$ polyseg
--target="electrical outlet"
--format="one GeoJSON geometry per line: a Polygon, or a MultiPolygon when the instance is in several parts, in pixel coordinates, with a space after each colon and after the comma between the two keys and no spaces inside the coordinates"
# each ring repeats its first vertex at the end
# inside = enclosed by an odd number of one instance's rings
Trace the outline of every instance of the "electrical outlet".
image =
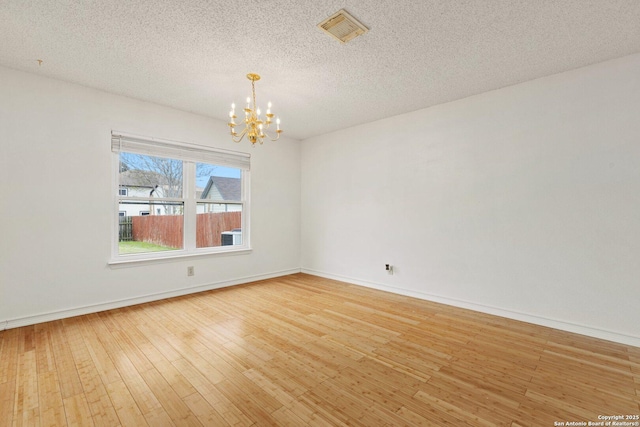
{"type": "Polygon", "coordinates": [[[385,264],[385,269],[388,273],[389,275],[393,275],[393,266],[389,264],[385,264]]]}
{"type": "Polygon", "coordinates": [[[190,276],[194,276],[194,268],[193,266],[189,266],[188,268],[187,266],[187,275],[190,276]]]}

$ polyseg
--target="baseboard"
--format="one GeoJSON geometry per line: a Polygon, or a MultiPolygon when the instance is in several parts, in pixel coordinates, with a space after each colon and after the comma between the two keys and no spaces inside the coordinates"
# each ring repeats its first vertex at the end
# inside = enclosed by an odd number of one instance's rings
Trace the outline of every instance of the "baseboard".
{"type": "Polygon", "coordinates": [[[565,331],[633,346],[640,347],[640,337],[624,334],[559,320],[529,314],[446,297],[394,287],[359,279],[327,273],[310,269],[302,268],[300,272],[308,274],[358,285],[379,290],[412,297],[493,315],[565,331]]]}
{"type": "Polygon", "coordinates": [[[391,286],[346,276],[337,275],[310,269],[303,268],[285,270],[263,274],[244,277],[185,288],[86,306],[5,320],[0,323],[0,330],[25,326],[108,310],[210,290],[233,286],[302,272],[308,274],[402,295],[467,309],[511,319],[530,323],[632,346],[640,347],[640,337],[633,336],[573,323],[485,305],[391,286]]]}
{"type": "Polygon", "coordinates": [[[280,271],[257,275],[250,276],[179,289],[140,296],[80,307],[11,319],[2,321],[0,330],[9,329],[62,319],[75,316],[93,313],[165,299],[199,292],[233,286],[287,275],[299,273],[301,269],[289,269],[280,271]]]}

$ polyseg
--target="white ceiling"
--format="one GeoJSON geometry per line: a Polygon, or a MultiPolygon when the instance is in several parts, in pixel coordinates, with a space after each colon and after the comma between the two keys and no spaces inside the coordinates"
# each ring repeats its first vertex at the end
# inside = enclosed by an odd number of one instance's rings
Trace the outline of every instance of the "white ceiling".
{"type": "Polygon", "coordinates": [[[256,85],[259,106],[271,99],[274,111],[281,116],[286,135],[300,139],[466,97],[475,94],[618,57],[640,52],[640,0],[253,0],[233,1],[201,0],[0,0],[0,65],[68,81],[225,120],[232,100],[241,106],[251,89],[245,74],[254,71],[263,77],[256,85]],[[343,7],[371,30],[343,46],[317,28],[317,24],[343,7]]]}

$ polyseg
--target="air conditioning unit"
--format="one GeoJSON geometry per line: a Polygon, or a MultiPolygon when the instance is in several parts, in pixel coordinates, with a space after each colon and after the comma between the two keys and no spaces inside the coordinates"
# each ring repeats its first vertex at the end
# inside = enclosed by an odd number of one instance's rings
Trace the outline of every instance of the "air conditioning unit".
{"type": "Polygon", "coordinates": [[[242,245],[242,234],[241,229],[234,229],[230,231],[226,231],[221,233],[221,246],[234,245],[242,245]]]}

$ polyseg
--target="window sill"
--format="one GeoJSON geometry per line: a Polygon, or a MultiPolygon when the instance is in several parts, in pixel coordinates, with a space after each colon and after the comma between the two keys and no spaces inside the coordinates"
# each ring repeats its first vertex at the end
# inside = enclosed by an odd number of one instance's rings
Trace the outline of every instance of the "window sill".
{"type": "Polygon", "coordinates": [[[152,264],[184,260],[192,258],[211,256],[230,256],[251,254],[252,248],[245,248],[215,252],[200,252],[184,253],[161,256],[150,256],[142,258],[128,258],[125,256],[115,259],[111,259],[106,263],[112,268],[128,267],[147,264],[152,264]]]}

